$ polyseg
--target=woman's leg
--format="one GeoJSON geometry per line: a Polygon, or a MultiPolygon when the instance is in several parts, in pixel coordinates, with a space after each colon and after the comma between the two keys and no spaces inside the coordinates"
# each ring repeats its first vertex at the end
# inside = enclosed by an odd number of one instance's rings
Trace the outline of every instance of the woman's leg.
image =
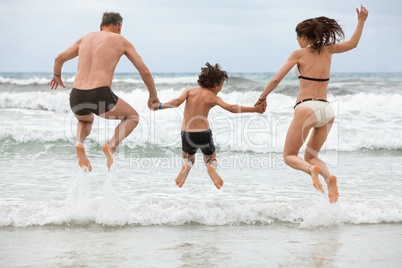
{"type": "Polygon", "coordinates": [[[320,168],[320,174],[325,180],[327,184],[330,202],[332,203],[337,201],[339,196],[337,185],[337,180],[335,176],[331,174],[325,162],[320,159],[318,155],[322,147],[325,142],[334,122],[333,118],[329,123],[322,127],[318,128],[314,128],[312,132],[309,140],[307,146],[304,156],[305,160],[312,165],[319,166],[320,168]]]}
{"type": "Polygon", "coordinates": [[[283,156],[286,164],[293,168],[304,172],[308,174],[312,177],[314,187],[319,191],[324,192],[321,184],[318,178],[318,176],[320,169],[318,165],[312,165],[308,162],[298,156],[300,149],[307,138],[310,130],[316,124],[317,120],[313,110],[307,107],[298,107],[295,111],[293,119],[289,127],[286,138],[285,143],[283,156]]]}

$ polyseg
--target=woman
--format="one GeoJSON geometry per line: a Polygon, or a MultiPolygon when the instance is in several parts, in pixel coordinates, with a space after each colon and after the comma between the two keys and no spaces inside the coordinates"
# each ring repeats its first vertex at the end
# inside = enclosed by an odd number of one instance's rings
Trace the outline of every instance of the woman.
{"type": "Polygon", "coordinates": [[[319,158],[318,154],[326,139],[334,121],[334,112],[331,106],[327,101],[327,89],[330,73],[332,54],[345,52],[357,47],[368,15],[367,9],[361,4],[360,10],[356,7],[358,22],[354,33],[349,41],[335,43],[344,37],[344,32],[335,20],[324,17],[320,17],[303,21],[296,26],[297,40],[301,48],[293,52],[282,67],[268,84],[255,105],[262,105],[266,108],[266,97],[275,89],[286,74],[296,65],[296,72],[300,81],[300,90],[294,108],[294,116],[288,130],[285,142],[283,155],[285,163],[295,169],[303,171],[311,176],[315,188],[324,194],[324,191],[318,177],[319,173],[325,180],[328,187],[328,195],[331,203],[336,202],[339,196],[336,177],[330,173],[325,163],[319,158]],[[312,130],[303,159],[298,156],[299,151],[312,128],[312,130]]]}

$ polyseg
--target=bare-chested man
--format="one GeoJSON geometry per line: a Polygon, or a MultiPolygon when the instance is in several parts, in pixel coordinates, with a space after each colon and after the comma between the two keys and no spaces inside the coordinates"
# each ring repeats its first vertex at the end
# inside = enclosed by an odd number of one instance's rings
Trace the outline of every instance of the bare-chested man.
{"type": "Polygon", "coordinates": [[[83,143],[86,137],[90,134],[95,114],[106,119],[122,120],[115,129],[113,137],[101,147],[107,158],[107,166],[109,170],[113,162],[113,156],[119,143],[132,132],[139,122],[139,116],[135,109],[121,98],[117,97],[112,91],[111,87],[115,69],[120,58],[123,54],[128,58],[139,72],[149,92],[148,108],[154,110],[152,103],[159,103],[153,78],[149,70],[132,44],[121,35],[122,23],[122,18],[119,13],[105,12],[103,16],[99,32],[92,32],[82,37],[55,58],[54,67],[54,75],[50,82],[51,89],[57,89],[59,85],[65,88],[61,75],[62,66],[67,61],[79,56],[76,76],[73,84],[73,88],[70,94],[70,106],[78,121],[76,149],[79,166],[88,171],[93,170],[86,155],[83,143]]]}

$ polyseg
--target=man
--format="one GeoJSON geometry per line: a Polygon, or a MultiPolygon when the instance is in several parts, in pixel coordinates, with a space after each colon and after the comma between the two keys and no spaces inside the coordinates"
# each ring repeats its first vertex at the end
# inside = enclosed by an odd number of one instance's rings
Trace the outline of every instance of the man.
{"type": "Polygon", "coordinates": [[[116,66],[121,56],[125,55],[132,63],[140,74],[149,92],[148,107],[152,110],[156,110],[151,104],[159,102],[153,78],[149,70],[132,44],[121,35],[122,23],[122,18],[119,13],[105,12],[103,16],[99,32],[92,32],[82,37],[55,58],[54,67],[54,75],[50,82],[51,89],[57,89],[59,85],[66,88],[61,79],[62,66],[65,62],[79,56],[76,76],[73,84],[73,88],[70,94],[70,106],[78,121],[77,128],[77,135],[76,150],[79,166],[88,171],[93,170],[86,155],[83,143],[86,137],[90,134],[95,114],[106,119],[122,120],[115,129],[113,137],[101,147],[107,158],[107,166],[109,170],[113,162],[113,156],[119,143],[132,132],[139,122],[139,116],[135,109],[122,99],[116,96],[111,90],[111,86],[116,66]]]}

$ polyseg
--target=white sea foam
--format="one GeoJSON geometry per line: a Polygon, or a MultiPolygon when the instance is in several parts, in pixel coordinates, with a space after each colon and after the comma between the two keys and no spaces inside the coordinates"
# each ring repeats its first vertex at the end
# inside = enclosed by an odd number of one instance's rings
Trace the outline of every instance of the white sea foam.
{"type": "MultiPolygon", "coordinates": [[[[94,223],[110,226],[139,225],[145,226],[152,225],[170,225],[199,224],[215,226],[220,225],[259,224],[290,223],[295,224],[303,228],[325,227],[345,224],[402,223],[402,206],[397,200],[367,201],[356,203],[341,201],[335,204],[330,204],[326,198],[317,199],[313,201],[301,200],[296,201],[286,200],[278,201],[268,200],[264,198],[260,201],[256,199],[246,199],[235,201],[222,197],[186,197],[167,198],[154,196],[152,199],[127,202],[122,200],[112,186],[105,183],[103,197],[96,200],[89,201],[85,193],[73,200],[70,194],[68,203],[59,201],[12,204],[2,201],[0,205],[0,226],[26,227],[36,225],[62,224],[79,225],[94,223]]],[[[81,192],[88,188],[80,188],[81,192]]]]}
{"type": "MultiPolygon", "coordinates": [[[[387,150],[402,149],[402,119],[400,111],[401,95],[384,93],[361,93],[353,95],[346,95],[330,99],[336,113],[336,120],[324,148],[325,150],[352,151],[364,149],[382,149],[387,150]]],[[[11,138],[21,142],[33,141],[42,142],[53,141],[58,139],[67,140],[73,140],[75,136],[75,130],[76,120],[70,110],[68,101],[69,93],[65,91],[49,92],[34,91],[26,92],[0,92],[0,108],[4,118],[3,126],[0,131],[0,139],[11,138]],[[19,128],[13,128],[14,122],[21,122],[19,128]],[[60,129],[64,129],[64,133],[60,133],[60,129]]],[[[232,114],[218,107],[212,109],[209,118],[217,145],[226,150],[233,150],[259,152],[282,152],[286,132],[293,115],[294,98],[278,93],[273,93],[268,100],[268,110],[264,115],[254,114],[232,114]]],[[[131,92],[115,92],[121,97],[133,105],[140,114],[140,122],[134,133],[127,139],[128,145],[133,144],[144,146],[151,144],[164,147],[174,146],[179,147],[179,135],[183,114],[184,104],[178,108],[154,112],[150,111],[146,105],[148,93],[142,90],[135,90],[131,92]]],[[[247,92],[220,93],[221,97],[230,103],[252,106],[257,98],[259,93],[255,91],[247,92]]],[[[96,135],[91,137],[100,140],[109,135],[108,129],[113,131],[115,125],[114,121],[106,122],[102,119],[96,119],[93,131],[96,135]]],[[[180,94],[179,90],[168,89],[159,92],[159,97],[162,102],[172,99],[180,94]]]]}
{"type": "Polygon", "coordinates": [[[49,83],[49,79],[47,78],[41,77],[37,77],[35,76],[31,78],[27,78],[25,79],[21,78],[17,78],[0,76],[0,84],[4,84],[23,85],[32,85],[36,84],[40,85],[44,85],[49,83]]]}

